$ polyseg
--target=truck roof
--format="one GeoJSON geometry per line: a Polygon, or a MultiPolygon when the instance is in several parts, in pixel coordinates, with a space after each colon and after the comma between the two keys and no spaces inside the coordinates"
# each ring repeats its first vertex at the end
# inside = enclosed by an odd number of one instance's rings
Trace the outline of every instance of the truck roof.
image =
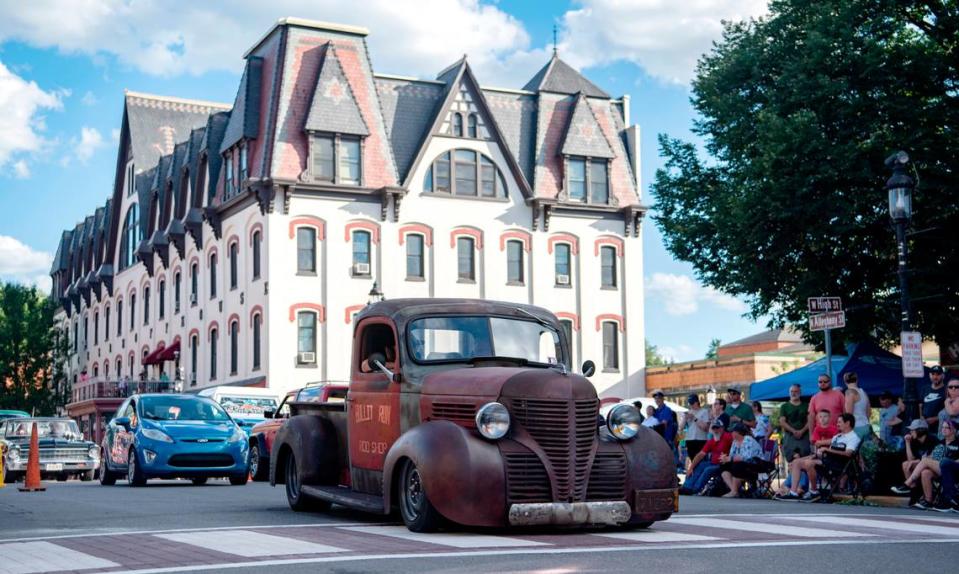
{"type": "Polygon", "coordinates": [[[461,314],[466,315],[495,315],[529,319],[531,315],[549,323],[558,329],[559,327],[556,317],[549,311],[540,307],[526,304],[476,299],[432,298],[405,298],[388,300],[368,305],[358,313],[356,323],[365,318],[375,316],[383,316],[391,318],[397,325],[399,329],[403,329],[409,320],[425,315],[461,314]]]}

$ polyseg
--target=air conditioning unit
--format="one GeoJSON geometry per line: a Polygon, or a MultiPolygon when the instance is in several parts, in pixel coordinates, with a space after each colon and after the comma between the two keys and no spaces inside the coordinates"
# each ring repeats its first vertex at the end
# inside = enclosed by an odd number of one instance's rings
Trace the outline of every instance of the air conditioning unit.
{"type": "Polygon", "coordinates": [[[353,266],[353,271],[355,275],[370,275],[370,263],[355,263],[353,266]]]}
{"type": "Polygon", "coordinates": [[[565,274],[558,274],[556,277],[556,283],[559,285],[569,285],[570,283],[570,276],[565,274]]]}
{"type": "Polygon", "coordinates": [[[298,360],[298,363],[303,364],[311,364],[316,362],[315,352],[299,352],[297,356],[298,360]]]}

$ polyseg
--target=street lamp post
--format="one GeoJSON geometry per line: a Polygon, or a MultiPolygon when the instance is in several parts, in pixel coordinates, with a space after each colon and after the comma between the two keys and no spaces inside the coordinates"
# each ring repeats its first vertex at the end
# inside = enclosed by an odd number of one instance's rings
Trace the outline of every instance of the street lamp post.
{"type": "MultiPolygon", "coordinates": [[[[912,316],[908,285],[908,247],[906,239],[906,229],[912,214],[912,192],[915,186],[914,180],[905,172],[910,157],[902,150],[888,157],[884,164],[893,171],[886,183],[889,205],[889,212],[896,235],[898,251],[898,266],[897,271],[900,287],[901,319],[901,332],[912,331],[912,316]]],[[[918,415],[917,379],[904,376],[902,397],[906,407],[906,415],[910,420],[918,415]]]]}

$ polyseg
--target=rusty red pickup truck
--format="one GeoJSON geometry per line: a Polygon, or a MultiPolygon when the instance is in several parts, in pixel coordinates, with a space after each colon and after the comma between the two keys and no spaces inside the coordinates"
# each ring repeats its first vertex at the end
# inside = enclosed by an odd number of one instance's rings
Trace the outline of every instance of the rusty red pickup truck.
{"type": "MultiPolygon", "coordinates": [[[[584,376],[571,372],[569,344],[555,315],[539,307],[512,303],[457,299],[400,299],[370,304],[356,316],[349,388],[346,402],[291,402],[291,416],[276,434],[270,460],[270,484],[283,484],[292,510],[326,510],[333,504],[386,515],[397,509],[408,529],[418,532],[435,531],[447,521],[473,527],[607,525],[641,529],[677,511],[677,482],[671,449],[657,433],[642,426],[635,406],[619,405],[601,419],[596,389],[584,376]]],[[[590,376],[595,366],[587,360],[581,371],[590,376]]]]}

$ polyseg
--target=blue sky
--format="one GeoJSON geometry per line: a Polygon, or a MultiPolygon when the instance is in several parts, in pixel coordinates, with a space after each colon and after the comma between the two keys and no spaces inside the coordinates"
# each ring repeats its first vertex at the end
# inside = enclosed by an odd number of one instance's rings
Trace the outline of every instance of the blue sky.
{"type": "MultiPolygon", "coordinates": [[[[429,78],[465,52],[482,84],[518,88],[549,59],[554,25],[558,27],[560,55],[612,95],[631,95],[631,121],[641,126],[643,202],[654,202],[647,189],[661,163],[656,145],[658,133],[689,139],[694,113],[689,103],[688,83],[696,58],[719,36],[720,20],[760,15],[766,7],[762,0],[691,0],[687,2],[589,0],[566,2],[431,0],[409,3],[374,0],[360,4],[321,0],[236,1],[200,3],[177,0],[33,0],[27,7],[15,0],[0,0],[0,107],[6,117],[0,117],[0,278],[45,284],[45,277],[62,228],[71,227],[111,194],[124,89],[225,102],[233,102],[244,51],[281,16],[295,16],[361,25],[370,28],[369,46],[376,71],[429,78]]],[[[702,357],[713,337],[729,342],[764,328],[743,318],[744,303],[698,284],[690,265],[675,260],[665,251],[660,233],[650,219],[645,224],[646,331],[648,339],[678,361],[702,357]]]]}

